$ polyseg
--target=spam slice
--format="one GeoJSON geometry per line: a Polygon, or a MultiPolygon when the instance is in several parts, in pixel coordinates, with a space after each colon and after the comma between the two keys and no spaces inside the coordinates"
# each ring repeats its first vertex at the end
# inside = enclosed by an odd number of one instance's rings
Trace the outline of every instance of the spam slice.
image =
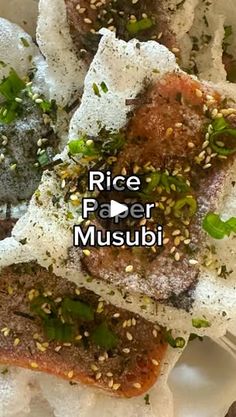
{"type": "Polygon", "coordinates": [[[28,368],[53,374],[59,377],[72,381],[90,385],[106,391],[112,395],[127,397],[137,396],[147,391],[155,382],[159,374],[161,363],[165,355],[167,345],[164,340],[164,331],[136,315],[108,304],[92,292],[82,288],[78,289],[74,284],[56,276],[34,263],[11,265],[1,271],[0,294],[0,363],[28,368]]]}
{"type": "Polygon", "coordinates": [[[68,20],[72,37],[79,51],[84,53],[88,58],[93,56],[96,51],[100,37],[98,31],[104,27],[116,32],[118,37],[127,41],[133,38],[143,41],[154,39],[172,49],[176,46],[175,36],[170,29],[169,18],[165,10],[163,1],[147,0],[126,1],[120,0],[106,0],[102,1],[96,0],[65,0],[68,20]]]}
{"type": "Polygon", "coordinates": [[[234,123],[236,110],[223,100],[217,92],[184,74],[173,73],[167,75],[155,84],[150,86],[144,94],[126,129],[126,142],[113,167],[113,174],[139,175],[142,181],[141,193],[134,195],[119,193],[111,196],[106,192],[103,197],[108,200],[112,198],[124,203],[126,198],[135,200],[156,202],[151,220],[143,219],[132,226],[128,223],[123,224],[122,228],[137,229],[143,224],[155,231],[158,223],[164,227],[164,245],[160,248],[133,248],[127,247],[120,249],[112,247],[89,248],[89,256],[85,256],[81,250],[72,249],[72,256],[76,261],[76,255],[82,262],[87,273],[93,276],[118,286],[144,294],[159,300],[167,299],[193,289],[198,279],[204,246],[208,243],[201,222],[207,214],[216,210],[224,189],[225,182],[229,175],[236,152],[234,123]]]}

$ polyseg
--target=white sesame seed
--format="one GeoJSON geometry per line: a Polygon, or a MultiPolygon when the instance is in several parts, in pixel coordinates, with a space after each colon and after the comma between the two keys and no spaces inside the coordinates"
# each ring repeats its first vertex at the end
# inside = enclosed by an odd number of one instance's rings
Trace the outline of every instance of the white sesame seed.
{"type": "Polygon", "coordinates": [[[137,382],[133,384],[133,387],[137,389],[141,389],[141,384],[137,382]]]}
{"type": "Polygon", "coordinates": [[[159,362],[157,360],[153,359],[152,358],[152,363],[156,366],[160,365],[159,364],[159,362]]]}
{"type": "Polygon", "coordinates": [[[119,318],[120,317],[120,313],[116,313],[112,316],[115,318],[119,318]]]}
{"type": "Polygon", "coordinates": [[[133,271],[133,265],[128,265],[127,267],[126,265],[125,272],[127,272],[128,273],[133,271]]]}
{"type": "Polygon", "coordinates": [[[132,341],[133,339],[133,337],[131,333],[127,332],[126,331],[126,336],[129,341],[132,341]]]}
{"type": "Polygon", "coordinates": [[[204,95],[203,94],[201,90],[200,89],[196,89],[195,92],[197,97],[200,98],[204,95]]]}
{"type": "Polygon", "coordinates": [[[180,254],[177,252],[176,252],[174,257],[176,261],[179,261],[180,259],[180,254]]]}
{"type": "Polygon", "coordinates": [[[127,354],[131,353],[130,352],[130,349],[128,348],[124,348],[122,351],[127,354]]]}
{"type": "Polygon", "coordinates": [[[82,251],[85,256],[90,256],[91,252],[88,250],[86,249],[82,251]]]}
{"type": "Polygon", "coordinates": [[[96,380],[99,380],[101,378],[102,374],[101,372],[98,372],[95,377],[96,380]]]}
{"type": "Polygon", "coordinates": [[[157,338],[158,334],[157,330],[155,329],[154,328],[152,332],[154,337],[157,338]]]}
{"type": "Polygon", "coordinates": [[[112,389],[116,391],[117,390],[120,388],[121,384],[120,384],[116,383],[118,384],[113,384],[112,389]]]}
{"type": "Polygon", "coordinates": [[[211,167],[213,165],[210,163],[208,163],[204,165],[203,168],[203,169],[207,169],[211,167]]]}
{"type": "Polygon", "coordinates": [[[194,259],[190,259],[189,262],[190,265],[194,265],[198,264],[198,261],[194,259]]]}

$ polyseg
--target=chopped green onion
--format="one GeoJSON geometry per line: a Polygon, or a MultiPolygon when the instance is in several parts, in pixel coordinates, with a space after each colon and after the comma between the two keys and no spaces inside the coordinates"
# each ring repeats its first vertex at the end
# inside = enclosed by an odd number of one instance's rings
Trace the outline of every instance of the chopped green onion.
{"type": "Polygon", "coordinates": [[[187,196],[181,199],[176,202],[173,209],[174,211],[174,216],[178,218],[180,218],[185,217],[190,218],[196,213],[197,209],[197,202],[194,197],[191,196],[187,196]],[[186,209],[187,207],[187,211],[186,213],[186,209]]]}
{"type": "Polygon", "coordinates": [[[56,319],[50,319],[45,321],[44,324],[44,328],[45,334],[48,340],[51,341],[55,340],[59,342],[71,342],[74,338],[75,334],[73,326],[67,323],[62,323],[60,319],[54,318],[56,319]]]}
{"type": "Polygon", "coordinates": [[[20,39],[24,47],[29,47],[30,45],[28,41],[28,40],[23,37],[20,38],[20,39]]]}
{"type": "Polygon", "coordinates": [[[125,137],[123,133],[119,132],[112,133],[106,132],[106,136],[103,131],[102,133],[101,131],[101,138],[104,134],[105,138],[104,136],[102,144],[101,152],[107,154],[112,154],[112,155],[116,153],[123,148],[125,141],[125,137]]]}
{"type": "Polygon", "coordinates": [[[8,77],[4,78],[0,85],[0,94],[7,100],[1,104],[2,106],[0,110],[0,121],[7,124],[11,123],[15,118],[19,115],[21,108],[20,104],[15,101],[15,98],[19,96],[20,92],[25,88],[25,83],[21,80],[12,68],[8,77]]]}
{"type": "Polygon", "coordinates": [[[83,302],[76,300],[72,300],[68,298],[65,298],[62,303],[62,314],[65,315],[69,314],[75,317],[77,317],[85,321],[92,321],[94,318],[94,311],[91,306],[83,302]]]}
{"type": "Polygon", "coordinates": [[[151,28],[154,26],[154,22],[149,18],[144,18],[138,21],[131,21],[131,20],[127,23],[126,28],[129,33],[129,34],[134,35],[144,30],[146,30],[151,28]]]}
{"type": "Polygon", "coordinates": [[[98,154],[97,150],[95,148],[93,141],[90,142],[92,143],[87,144],[87,137],[83,137],[77,140],[70,141],[68,145],[69,151],[71,154],[72,155],[76,155],[80,154],[84,156],[97,156],[98,154]]]}
{"type": "Polygon", "coordinates": [[[217,142],[220,138],[220,136],[227,136],[236,137],[236,129],[232,128],[230,128],[230,126],[227,122],[224,117],[220,117],[222,118],[217,119],[212,123],[213,131],[210,136],[210,144],[212,149],[217,153],[221,155],[227,156],[232,154],[236,152],[236,147],[235,147],[231,149],[226,147],[222,147],[217,145],[217,142]]]}
{"type": "Polygon", "coordinates": [[[148,394],[147,393],[144,397],[145,405],[150,405],[150,395],[148,394]]]}
{"type": "Polygon", "coordinates": [[[101,95],[99,89],[99,88],[96,83],[93,83],[93,87],[92,85],[94,93],[94,94],[99,97],[101,97],[101,95]]]}
{"type": "Polygon", "coordinates": [[[203,328],[207,328],[211,326],[211,325],[208,320],[203,319],[199,319],[193,318],[192,321],[192,326],[198,329],[203,328]]]}
{"type": "Polygon", "coordinates": [[[180,337],[175,338],[172,336],[172,332],[173,331],[169,330],[165,332],[165,339],[166,341],[171,347],[176,348],[182,348],[184,347],[186,343],[184,338],[180,337]]]}
{"type": "Polygon", "coordinates": [[[197,339],[201,341],[203,341],[203,338],[194,333],[191,333],[189,337],[189,341],[193,341],[193,340],[197,339]]]}
{"type": "Polygon", "coordinates": [[[104,322],[98,326],[94,331],[91,336],[92,339],[94,343],[104,349],[108,350],[112,349],[116,347],[118,343],[118,339],[116,335],[110,330],[106,322],[104,322]]]}
{"type": "Polygon", "coordinates": [[[8,77],[4,78],[0,85],[0,94],[5,98],[8,100],[15,100],[15,99],[21,91],[25,88],[25,84],[18,76],[16,72],[12,69],[11,70],[8,77]]]}
{"type": "Polygon", "coordinates": [[[106,93],[108,92],[108,88],[105,82],[103,81],[100,85],[103,92],[106,93]]]}
{"type": "Polygon", "coordinates": [[[222,239],[226,236],[230,236],[231,232],[236,233],[236,217],[232,217],[227,221],[222,221],[219,216],[218,214],[213,213],[209,212],[205,217],[202,224],[203,228],[209,235],[215,239],[222,239]]]}
{"type": "Polygon", "coordinates": [[[39,155],[37,159],[41,167],[47,166],[51,161],[51,160],[47,152],[45,150],[45,152],[39,155]]]}

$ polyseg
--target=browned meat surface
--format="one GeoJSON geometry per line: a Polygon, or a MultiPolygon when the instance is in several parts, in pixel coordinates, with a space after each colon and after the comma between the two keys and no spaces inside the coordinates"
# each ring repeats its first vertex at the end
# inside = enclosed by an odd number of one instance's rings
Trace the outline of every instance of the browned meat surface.
{"type": "MultiPolygon", "coordinates": [[[[158,300],[167,299],[172,296],[177,296],[195,285],[199,274],[200,253],[204,243],[202,231],[202,218],[210,211],[215,211],[215,204],[223,189],[226,175],[231,166],[232,160],[214,151],[209,140],[208,128],[215,120],[232,122],[234,114],[228,115],[218,94],[186,75],[178,74],[170,74],[149,88],[146,95],[147,103],[140,106],[134,113],[127,128],[127,141],[114,166],[113,173],[138,173],[150,182],[155,172],[161,174],[161,178],[148,195],[143,193],[142,199],[156,202],[152,220],[145,222],[154,231],[157,224],[163,224],[165,233],[164,246],[160,248],[139,248],[132,249],[127,247],[120,249],[112,247],[98,248],[89,248],[91,255],[85,256],[81,250],[71,249],[71,255],[75,262],[81,261],[87,273],[94,277],[104,280],[112,284],[153,297],[158,300]]],[[[233,147],[235,138],[222,135],[218,141],[224,141],[219,146],[233,147]]],[[[124,194],[118,192],[114,199],[120,201],[125,199],[124,194]]],[[[147,185],[144,181],[143,192],[147,185]]]]}
{"type": "Polygon", "coordinates": [[[49,373],[73,381],[95,386],[113,395],[127,397],[137,396],[145,392],[155,383],[160,371],[160,364],[165,354],[166,346],[162,330],[138,316],[129,312],[107,304],[95,294],[83,288],[78,290],[74,284],[51,273],[35,264],[31,263],[12,266],[1,271],[0,292],[0,364],[15,365],[49,373]]]}
{"type": "Polygon", "coordinates": [[[97,33],[103,26],[117,32],[118,37],[127,41],[133,38],[143,41],[153,39],[157,40],[176,52],[177,51],[175,38],[169,27],[169,20],[167,15],[163,8],[164,1],[146,0],[128,1],[120,0],[106,0],[102,1],[98,0],[93,1],[87,0],[65,0],[67,8],[67,13],[72,37],[79,51],[84,54],[89,60],[97,50],[98,42],[100,37],[97,33]]]}

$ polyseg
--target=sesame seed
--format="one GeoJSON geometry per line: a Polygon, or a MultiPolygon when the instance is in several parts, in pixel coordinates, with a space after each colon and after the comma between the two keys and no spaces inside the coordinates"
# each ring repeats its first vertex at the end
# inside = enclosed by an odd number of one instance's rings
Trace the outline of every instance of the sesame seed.
{"type": "Polygon", "coordinates": [[[116,383],[118,384],[113,384],[112,390],[113,389],[114,390],[118,390],[120,388],[121,384],[116,383]]]}
{"type": "Polygon", "coordinates": [[[42,344],[38,342],[36,342],[37,349],[41,352],[45,352],[46,350],[46,348],[42,346],[42,344]]]}
{"type": "Polygon", "coordinates": [[[112,316],[115,318],[119,318],[120,317],[120,313],[116,313],[112,316]]]}
{"type": "Polygon", "coordinates": [[[181,231],[178,229],[176,229],[172,234],[172,236],[177,236],[181,234],[181,231]]]}
{"type": "Polygon", "coordinates": [[[86,256],[90,256],[90,252],[91,253],[89,250],[85,249],[84,251],[83,249],[83,254],[86,256]]]}
{"type": "Polygon", "coordinates": [[[15,342],[13,343],[15,347],[19,345],[20,341],[20,340],[21,339],[17,338],[13,341],[15,342]]]}
{"type": "Polygon", "coordinates": [[[127,272],[128,273],[133,271],[133,265],[128,265],[127,267],[126,265],[125,272],[127,272]]]}
{"type": "Polygon", "coordinates": [[[137,382],[133,384],[133,387],[137,389],[141,389],[141,384],[137,382]]]}
{"type": "Polygon", "coordinates": [[[199,98],[201,98],[203,95],[202,91],[200,89],[196,89],[195,92],[196,96],[199,98]]]}
{"type": "Polygon", "coordinates": [[[94,364],[92,364],[91,367],[92,371],[97,372],[98,371],[98,367],[94,364]]]}
{"type": "Polygon", "coordinates": [[[207,148],[207,147],[209,144],[209,140],[205,140],[203,143],[202,148],[203,149],[207,148]]]}
{"type": "Polygon", "coordinates": [[[91,146],[94,142],[94,141],[90,139],[86,141],[86,145],[91,146]]]}
{"type": "Polygon", "coordinates": [[[177,252],[176,252],[174,257],[176,261],[179,261],[180,259],[180,254],[177,252]]]}
{"type": "Polygon", "coordinates": [[[157,360],[153,359],[152,358],[152,363],[156,366],[160,365],[159,364],[159,362],[157,360]]]}
{"type": "Polygon", "coordinates": [[[85,331],[84,334],[85,337],[89,337],[89,332],[87,331],[85,331]]]}
{"type": "Polygon", "coordinates": [[[35,101],[36,104],[40,104],[44,102],[43,101],[41,98],[37,98],[35,101]]]}
{"type": "Polygon", "coordinates": [[[183,123],[179,122],[175,124],[176,129],[177,128],[181,128],[183,125],[183,123]]]}
{"type": "Polygon", "coordinates": [[[80,341],[82,338],[82,336],[81,335],[77,335],[75,338],[76,341],[80,341]]]}
{"type": "Polygon", "coordinates": [[[167,137],[171,136],[173,132],[173,128],[169,127],[168,129],[167,127],[166,134],[167,137]]]}
{"type": "Polygon", "coordinates": [[[132,0],[132,4],[137,4],[139,0],[132,0]]]}
{"type": "Polygon", "coordinates": [[[171,255],[172,254],[175,252],[176,248],[177,247],[173,246],[170,251],[171,255]]]}
{"type": "Polygon", "coordinates": [[[198,264],[198,261],[194,259],[190,259],[189,262],[190,265],[194,265],[198,264]]]}
{"type": "Polygon", "coordinates": [[[99,356],[98,360],[99,362],[103,362],[107,359],[103,356],[99,356]]]}
{"type": "MultiPolygon", "coordinates": [[[[84,14],[86,10],[86,8],[79,7],[81,8],[78,9],[79,13],[80,14],[84,14]]],[[[85,23],[86,23],[86,22],[85,21],[85,23]]]]}
{"type": "Polygon", "coordinates": [[[175,47],[173,49],[172,47],[172,52],[175,53],[181,52],[180,51],[180,49],[175,47]]]}
{"type": "Polygon", "coordinates": [[[203,168],[203,169],[207,169],[211,167],[213,165],[210,163],[208,163],[204,165],[203,168]]]}
{"type": "Polygon", "coordinates": [[[154,337],[157,338],[158,334],[156,329],[152,329],[154,330],[152,332],[154,337]]]}
{"type": "Polygon", "coordinates": [[[16,96],[15,101],[18,103],[22,103],[23,101],[21,98],[17,97],[16,96]]]}
{"type": "Polygon", "coordinates": [[[109,377],[113,377],[113,373],[109,372],[105,374],[107,375],[105,376],[109,377]]]}
{"type": "Polygon", "coordinates": [[[61,350],[62,346],[57,346],[54,350],[57,352],[59,352],[61,350]]]}
{"type": "Polygon", "coordinates": [[[32,362],[31,361],[30,366],[35,369],[38,368],[38,364],[36,362],[32,362]]]}
{"type": "Polygon", "coordinates": [[[126,336],[129,341],[132,341],[133,339],[133,337],[131,333],[127,332],[126,331],[126,336]]]}
{"type": "Polygon", "coordinates": [[[113,379],[111,379],[108,383],[108,387],[111,388],[113,387],[113,379]]]}
{"type": "Polygon", "coordinates": [[[185,239],[184,242],[185,245],[189,245],[191,241],[190,239],[185,239]]]}
{"type": "Polygon", "coordinates": [[[191,149],[195,147],[194,143],[192,142],[188,142],[188,147],[191,149]]]}
{"type": "Polygon", "coordinates": [[[72,379],[74,375],[74,372],[73,371],[69,371],[67,375],[69,379],[72,379]]]}
{"type": "Polygon", "coordinates": [[[137,323],[135,318],[132,318],[132,325],[135,326],[136,326],[136,322],[137,323]]]}
{"type": "Polygon", "coordinates": [[[131,353],[130,352],[130,349],[128,348],[124,348],[122,351],[127,354],[131,353]]]}
{"type": "Polygon", "coordinates": [[[102,374],[103,373],[99,372],[95,375],[95,379],[98,380],[101,378],[102,374]]]}

